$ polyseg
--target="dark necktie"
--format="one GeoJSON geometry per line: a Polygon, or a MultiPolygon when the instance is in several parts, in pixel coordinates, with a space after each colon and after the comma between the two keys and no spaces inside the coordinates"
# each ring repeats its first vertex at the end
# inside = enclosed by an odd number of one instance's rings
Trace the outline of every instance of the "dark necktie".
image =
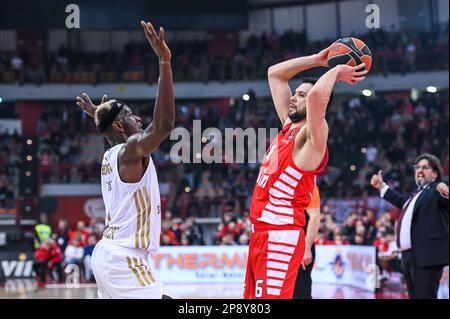
{"type": "Polygon", "coordinates": [[[413,193],[407,201],[402,210],[397,223],[396,230],[397,234],[396,239],[397,248],[400,249],[400,234],[401,224],[404,216],[409,206],[413,199],[423,188],[424,187],[420,187],[415,191],[413,193]]]}

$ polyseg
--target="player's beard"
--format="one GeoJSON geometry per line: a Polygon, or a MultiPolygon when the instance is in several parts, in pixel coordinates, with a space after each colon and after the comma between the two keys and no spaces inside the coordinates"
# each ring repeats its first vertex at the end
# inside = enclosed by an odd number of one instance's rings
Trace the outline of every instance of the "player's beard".
{"type": "Polygon", "coordinates": [[[292,111],[288,113],[288,116],[290,120],[294,123],[299,122],[305,119],[306,117],[306,108],[301,109],[303,110],[297,111],[292,111]]]}

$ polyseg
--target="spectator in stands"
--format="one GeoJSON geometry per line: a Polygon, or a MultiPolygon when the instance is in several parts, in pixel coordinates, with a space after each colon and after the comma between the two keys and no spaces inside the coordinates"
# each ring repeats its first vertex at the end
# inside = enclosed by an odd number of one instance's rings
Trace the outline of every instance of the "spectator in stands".
{"type": "Polygon", "coordinates": [[[231,233],[225,233],[221,238],[220,245],[227,245],[225,246],[233,245],[237,245],[237,244],[234,239],[234,235],[231,233]]]}
{"type": "Polygon", "coordinates": [[[24,80],[24,62],[20,55],[16,53],[12,58],[11,61],[11,66],[14,73],[15,81],[15,82],[20,84],[21,85],[23,84],[24,80]]]}
{"type": "Polygon", "coordinates": [[[87,242],[87,239],[91,233],[86,229],[84,221],[78,221],[75,230],[70,230],[69,233],[69,242],[73,239],[78,239],[80,246],[82,247],[86,246],[87,242]]]}
{"type": "Polygon", "coordinates": [[[35,234],[35,249],[39,248],[46,240],[51,238],[52,236],[52,230],[51,226],[47,223],[45,218],[44,215],[38,221],[34,228],[35,234]]]}
{"type": "Polygon", "coordinates": [[[53,279],[62,282],[64,277],[62,267],[63,255],[61,251],[58,246],[53,239],[46,239],[44,243],[34,252],[35,261],[33,265],[33,269],[36,274],[36,280],[38,287],[43,287],[47,282],[47,277],[49,276],[53,279]],[[53,278],[54,271],[56,272],[57,278],[53,278]]]}
{"type": "Polygon", "coordinates": [[[196,223],[196,218],[194,217],[189,217],[186,221],[186,223],[190,232],[190,244],[193,245],[204,245],[204,241],[203,236],[204,236],[203,232],[203,228],[200,224],[196,223]]]}
{"type": "Polygon", "coordinates": [[[97,238],[95,234],[93,234],[88,237],[88,241],[86,246],[84,248],[84,252],[83,261],[85,280],[88,282],[92,282],[94,281],[94,277],[92,269],[91,262],[92,254],[96,244],[97,244],[97,238]]]}
{"type": "Polygon", "coordinates": [[[239,236],[238,240],[238,244],[241,245],[249,245],[249,235],[247,233],[243,233],[239,236]]]}
{"type": "Polygon", "coordinates": [[[344,237],[341,233],[337,233],[339,234],[335,234],[334,239],[333,241],[328,244],[337,245],[348,245],[350,244],[344,237]]]}
{"type": "Polygon", "coordinates": [[[316,239],[314,243],[316,244],[314,245],[324,245],[329,244],[329,242],[327,238],[326,233],[324,231],[323,227],[321,228],[319,228],[318,234],[316,239]]]}
{"type": "Polygon", "coordinates": [[[359,233],[356,233],[353,237],[350,242],[353,245],[365,245],[364,235],[359,233]]]}
{"type": "MultiPolygon", "coordinates": [[[[160,234],[160,237],[161,245],[179,245],[179,242],[175,233],[172,229],[172,221],[167,219],[162,222],[161,236],[160,234]]],[[[180,237],[181,239],[181,234],[180,237]]]]}
{"type": "Polygon", "coordinates": [[[81,245],[81,240],[77,237],[73,237],[69,242],[69,243],[65,250],[64,255],[64,261],[66,265],[71,264],[75,265],[80,266],[84,255],[84,249],[81,245]]]}
{"type": "Polygon", "coordinates": [[[53,239],[56,241],[62,251],[65,251],[69,241],[69,229],[67,221],[64,219],[60,219],[58,222],[58,227],[56,233],[52,235],[53,239]]]}

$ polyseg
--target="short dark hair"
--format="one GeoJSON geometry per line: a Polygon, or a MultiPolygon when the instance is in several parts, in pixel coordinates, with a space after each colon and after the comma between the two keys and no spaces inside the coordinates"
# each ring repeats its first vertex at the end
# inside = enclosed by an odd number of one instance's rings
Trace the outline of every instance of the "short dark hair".
{"type": "Polygon", "coordinates": [[[440,160],[434,155],[427,153],[425,153],[418,156],[415,161],[415,165],[417,165],[420,161],[424,159],[428,161],[429,164],[433,171],[437,173],[437,180],[439,181],[441,178],[443,174],[443,169],[440,160]]]}
{"type": "MultiPolygon", "coordinates": [[[[317,83],[318,79],[310,77],[306,77],[301,79],[301,84],[306,83],[310,84],[314,86],[317,83]]],[[[330,95],[330,97],[327,106],[327,111],[330,106],[331,106],[334,96],[334,92],[332,91],[330,95]]]]}

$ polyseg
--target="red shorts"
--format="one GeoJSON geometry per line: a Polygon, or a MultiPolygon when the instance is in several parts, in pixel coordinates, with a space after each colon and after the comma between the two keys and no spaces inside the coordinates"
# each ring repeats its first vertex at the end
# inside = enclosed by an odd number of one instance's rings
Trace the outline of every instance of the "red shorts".
{"type": "Polygon", "coordinates": [[[251,233],[246,274],[244,294],[244,299],[253,299],[257,298],[270,299],[292,299],[296,280],[298,272],[305,250],[305,237],[303,229],[297,229],[295,230],[261,230],[251,233]]]}

